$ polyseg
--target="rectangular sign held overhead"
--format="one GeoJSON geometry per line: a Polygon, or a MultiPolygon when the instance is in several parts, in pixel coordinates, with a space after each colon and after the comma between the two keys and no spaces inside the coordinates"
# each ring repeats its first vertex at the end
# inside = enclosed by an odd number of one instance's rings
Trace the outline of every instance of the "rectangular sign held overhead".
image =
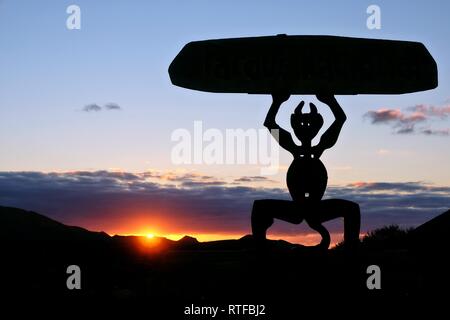
{"type": "Polygon", "coordinates": [[[190,42],[181,50],[169,67],[169,74],[173,84],[181,87],[208,92],[266,94],[280,91],[295,94],[315,94],[319,92],[327,92],[335,94],[400,94],[428,90],[438,87],[438,75],[436,62],[422,43],[417,42],[328,36],[295,36],[279,35],[276,36],[221,39],[190,42]]]}

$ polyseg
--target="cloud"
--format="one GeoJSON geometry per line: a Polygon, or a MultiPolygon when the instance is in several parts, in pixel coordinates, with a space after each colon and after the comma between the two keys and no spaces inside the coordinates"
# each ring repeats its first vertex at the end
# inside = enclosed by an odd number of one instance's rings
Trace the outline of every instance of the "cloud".
{"type": "Polygon", "coordinates": [[[121,110],[121,108],[118,104],[114,103],[109,103],[105,105],[105,108],[108,110],[121,110]]]}
{"type": "Polygon", "coordinates": [[[450,135],[450,128],[446,128],[448,129],[422,129],[422,131],[421,132],[426,135],[437,135],[446,136],[450,135]]]}
{"type": "Polygon", "coordinates": [[[445,136],[449,135],[450,128],[446,129],[432,129],[425,127],[417,128],[417,124],[424,123],[429,121],[438,119],[443,120],[447,118],[450,114],[450,105],[438,106],[432,106],[422,104],[406,108],[404,112],[399,109],[382,108],[374,111],[368,111],[363,117],[370,119],[372,124],[389,124],[396,134],[410,134],[417,133],[427,135],[438,135],[445,136]]]}
{"type": "Polygon", "coordinates": [[[182,184],[182,186],[187,187],[196,187],[215,186],[219,186],[226,185],[227,183],[223,181],[183,181],[182,184]]]}
{"type": "MultiPolygon", "coordinates": [[[[388,182],[356,182],[349,184],[346,186],[359,191],[369,192],[378,191],[413,192],[430,189],[435,187],[430,186],[423,182],[417,181],[419,182],[404,182],[400,183],[388,182]]],[[[447,189],[439,189],[439,193],[443,190],[448,190],[450,193],[450,187],[447,189]]]]}
{"type": "Polygon", "coordinates": [[[121,110],[122,108],[118,104],[114,103],[109,103],[105,104],[103,108],[100,105],[93,103],[85,106],[82,110],[86,112],[90,112],[93,111],[98,112],[104,110],[102,109],[109,110],[121,110]]]}
{"type": "Polygon", "coordinates": [[[244,182],[274,182],[274,181],[264,176],[244,176],[236,179],[234,179],[234,182],[239,182],[237,183],[244,182]]]}
{"type": "MultiPolygon", "coordinates": [[[[92,230],[103,230],[110,233],[120,232],[131,233],[144,226],[156,225],[162,234],[229,233],[239,233],[244,234],[250,232],[250,217],[253,201],[257,199],[291,199],[286,189],[243,186],[225,182],[210,176],[171,173],[169,181],[160,172],[147,172],[141,173],[98,171],[75,171],[62,173],[26,172],[0,172],[0,205],[13,206],[39,212],[64,223],[82,226],[92,230]]],[[[437,186],[419,181],[414,182],[356,182],[351,184],[338,186],[329,186],[326,193],[326,198],[340,198],[359,202],[362,212],[362,230],[366,231],[389,224],[398,224],[406,227],[418,225],[448,209],[450,202],[450,186],[437,186]]],[[[285,223],[277,223],[274,227],[275,232],[287,234],[304,234],[312,231],[304,224],[297,226],[285,223]]],[[[338,220],[328,224],[331,232],[340,232],[342,227],[338,220]]]]}
{"type": "Polygon", "coordinates": [[[421,104],[412,107],[410,107],[407,109],[413,112],[419,112],[423,114],[428,116],[433,117],[447,118],[450,114],[450,104],[448,105],[441,106],[439,107],[421,104]]]}
{"type": "Polygon", "coordinates": [[[158,181],[165,181],[174,183],[182,186],[197,187],[217,185],[227,185],[228,182],[216,179],[211,176],[194,173],[190,173],[168,172],[162,173],[155,171],[149,171],[141,174],[148,178],[155,178],[160,180],[158,181]]]}
{"type": "Polygon", "coordinates": [[[86,105],[83,109],[83,111],[88,112],[94,111],[97,112],[102,110],[102,109],[99,105],[95,104],[90,104],[86,105]]]}
{"type": "Polygon", "coordinates": [[[402,126],[395,132],[398,134],[411,134],[415,132],[415,128],[414,125],[404,125],[406,126],[402,126]]]}
{"type": "Polygon", "coordinates": [[[372,123],[372,124],[388,122],[395,121],[397,121],[403,117],[403,115],[401,111],[397,109],[379,109],[381,110],[367,112],[365,116],[366,116],[371,119],[372,123]]]}

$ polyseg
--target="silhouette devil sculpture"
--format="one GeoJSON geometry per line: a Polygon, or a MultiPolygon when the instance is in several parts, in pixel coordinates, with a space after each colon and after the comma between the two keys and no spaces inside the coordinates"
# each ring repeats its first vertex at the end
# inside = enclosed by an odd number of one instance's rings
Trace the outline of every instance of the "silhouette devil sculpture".
{"type": "Polygon", "coordinates": [[[319,232],[322,238],[317,247],[327,249],[330,244],[330,233],[321,223],[340,217],[344,217],[344,243],[346,247],[353,248],[359,243],[360,221],[360,209],[357,203],[341,199],[330,199],[322,200],[327,184],[327,171],[320,159],[323,152],[335,145],[342,127],[346,119],[346,115],[333,95],[317,95],[317,99],[330,107],[335,119],[332,124],[321,137],[320,142],[315,146],[311,146],[312,139],[316,136],[323,125],[323,119],[314,104],[310,102],[310,113],[303,113],[304,101],[300,102],[291,116],[291,125],[296,136],[301,142],[301,147],[294,142],[290,133],[279,126],[276,122],[276,116],[282,103],[289,99],[288,93],[278,95],[272,95],[273,101],[265,120],[264,124],[281,146],[292,154],[294,158],[287,172],[287,185],[293,201],[268,199],[254,201],[251,220],[253,236],[258,242],[266,240],[266,231],[274,223],[274,218],[296,224],[301,223],[304,219],[311,228],[319,232]]]}

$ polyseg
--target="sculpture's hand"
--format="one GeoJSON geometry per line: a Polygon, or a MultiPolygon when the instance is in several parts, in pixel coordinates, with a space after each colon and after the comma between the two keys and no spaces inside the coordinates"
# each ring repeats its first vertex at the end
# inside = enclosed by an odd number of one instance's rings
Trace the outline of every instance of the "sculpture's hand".
{"type": "Polygon", "coordinates": [[[334,96],[333,94],[317,94],[316,97],[319,101],[330,106],[331,105],[333,105],[337,103],[337,101],[334,96]]]}
{"type": "Polygon", "coordinates": [[[273,103],[280,104],[281,104],[286,101],[290,98],[290,94],[288,93],[275,93],[273,94],[272,95],[273,103]]]}

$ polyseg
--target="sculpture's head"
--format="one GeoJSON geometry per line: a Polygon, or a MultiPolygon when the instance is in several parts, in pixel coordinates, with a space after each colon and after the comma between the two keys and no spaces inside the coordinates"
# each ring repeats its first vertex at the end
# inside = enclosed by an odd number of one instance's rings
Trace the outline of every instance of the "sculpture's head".
{"type": "Polygon", "coordinates": [[[302,109],[304,105],[304,101],[301,101],[299,105],[296,108],[294,112],[291,116],[291,125],[297,138],[304,144],[310,144],[312,140],[317,134],[323,125],[323,119],[321,115],[317,112],[316,106],[312,103],[310,103],[310,113],[302,113],[302,109]]]}

